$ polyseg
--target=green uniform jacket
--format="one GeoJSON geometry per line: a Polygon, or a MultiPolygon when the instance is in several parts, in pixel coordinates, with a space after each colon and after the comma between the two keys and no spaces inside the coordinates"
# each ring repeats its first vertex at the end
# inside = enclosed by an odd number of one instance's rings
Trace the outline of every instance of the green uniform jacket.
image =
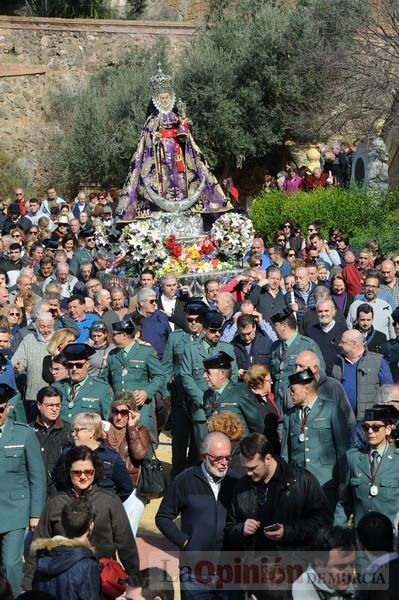
{"type": "Polygon", "coordinates": [[[35,433],[28,425],[18,423],[8,419],[0,439],[0,534],[18,529],[27,528],[30,517],[39,518],[45,505],[47,490],[46,472],[41,454],[40,446],[35,433]]]}
{"type": "Polygon", "coordinates": [[[92,262],[96,254],[95,248],[92,253],[86,248],[81,248],[74,253],[72,258],[70,262],[70,271],[73,275],[77,276],[80,268],[80,264],[84,262],[92,262]]]}
{"type": "Polygon", "coordinates": [[[344,414],[338,405],[333,401],[318,397],[311,410],[304,429],[305,441],[301,442],[299,438],[301,431],[300,407],[293,407],[287,411],[284,418],[281,455],[289,462],[295,461],[298,465],[306,469],[313,474],[322,486],[330,486],[336,489],[340,480],[342,480],[345,454],[349,447],[349,439],[347,421],[344,414]]]}
{"type": "Polygon", "coordinates": [[[184,391],[181,378],[181,368],[184,351],[189,343],[193,343],[198,344],[200,337],[194,342],[190,334],[181,329],[177,329],[169,335],[165,348],[162,360],[162,365],[165,376],[165,385],[164,396],[171,396],[171,387],[173,384],[173,399],[174,405],[182,405],[184,398],[184,391]]]}
{"type": "MultiPolygon", "coordinates": [[[[208,349],[204,344],[202,337],[199,342],[191,342],[187,345],[182,359],[181,372],[182,382],[184,390],[189,399],[191,407],[191,413],[193,421],[205,421],[206,417],[203,407],[203,394],[208,388],[207,384],[204,378],[204,369],[203,360],[209,357],[208,349]]],[[[221,351],[224,351],[234,359],[232,363],[232,381],[237,383],[238,377],[238,370],[233,346],[229,343],[225,342],[218,342],[212,349],[212,355],[216,354],[221,351]]]]}
{"type": "Polygon", "coordinates": [[[214,414],[226,411],[236,414],[240,417],[245,430],[244,436],[254,432],[263,433],[264,425],[257,403],[256,399],[245,384],[241,383],[233,383],[230,381],[225,387],[219,396],[217,400],[216,410],[212,411],[212,402],[215,392],[209,389],[204,394],[204,411],[208,420],[214,414]]]}
{"type": "Polygon", "coordinates": [[[86,380],[79,389],[72,407],[68,406],[71,399],[71,388],[72,384],[69,379],[62,380],[54,383],[53,386],[60,390],[62,394],[62,402],[61,417],[64,422],[71,422],[76,415],[83,412],[93,412],[99,414],[104,420],[108,419],[113,398],[112,389],[108,384],[98,377],[88,376],[86,380]]]}
{"type": "Polygon", "coordinates": [[[20,394],[18,391],[9,401],[13,408],[9,411],[9,418],[20,423],[26,423],[27,421],[22,399],[20,394]]]}
{"type": "Polygon", "coordinates": [[[386,515],[394,522],[399,512],[399,449],[389,446],[378,466],[375,483],[378,488],[378,493],[375,497],[370,495],[371,478],[369,458],[369,453],[355,448],[348,450],[346,454],[345,490],[335,512],[335,525],[346,526],[349,515],[354,514],[354,526],[356,526],[363,515],[370,511],[376,511],[386,515]]]}
{"type": "Polygon", "coordinates": [[[120,349],[114,349],[108,354],[106,366],[101,371],[99,376],[110,384],[115,394],[119,393],[126,390],[132,391],[139,390],[144,390],[147,394],[149,403],[156,392],[161,391],[164,381],[164,372],[161,364],[153,347],[148,344],[141,344],[135,341],[126,358],[120,349]]]}
{"type": "Polygon", "coordinates": [[[318,357],[320,361],[320,370],[325,372],[325,362],[318,345],[311,339],[301,334],[297,333],[296,337],[288,348],[283,360],[281,357],[281,341],[275,341],[272,346],[271,368],[271,372],[274,384],[274,392],[276,401],[281,409],[284,404],[284,399],[286,390],[289,384],[288,377],[295,372],[295,363],[297,355],[304,350],[309,350],[315,353],[318,357]]]}

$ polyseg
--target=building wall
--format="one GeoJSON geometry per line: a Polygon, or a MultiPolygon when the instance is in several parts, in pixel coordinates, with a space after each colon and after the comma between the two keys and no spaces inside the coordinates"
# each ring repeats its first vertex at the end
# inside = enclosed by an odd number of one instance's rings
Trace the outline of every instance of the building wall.
{"type": "Polygon", "coordinates": [[[136,46],[149,46],[159,37],[167,37],[172,51],[178,53],[195,31],[195,26],[190,22],[172,22],[73,20],[16,17],[0,17],[0,148],[14,159],[18,166],[22,167],[33,187],[44,184],[47,176],[43,171],[42,156],[48,148],[49,121],[48,104],[49,93],[62,87],[77,90],[89,75],[101,67],[117,64],[121,54],[136,46]]]}

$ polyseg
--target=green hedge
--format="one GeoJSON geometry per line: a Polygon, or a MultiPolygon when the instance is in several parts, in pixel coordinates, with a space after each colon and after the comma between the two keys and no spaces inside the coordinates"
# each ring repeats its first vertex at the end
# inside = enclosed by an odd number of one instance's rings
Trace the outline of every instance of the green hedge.
{"type": "Polygon", "coordinates": [[[262,232],[269,242],[280,224],[285,220],[293,220],[300,224],[304,235],[309,221],[318,220],[322,223],[322,232],[324,236],[328,236],[328,231],[331,226],[337,225],[350,234],[353,245],[359,247],[368,239],[376,238],[380,241],[385,252],[392,251],[399,248],[398,230],[399,216],[399,188],[387,193],[381,191],[371,190],[364,187],[353,187],[349,188],[332,188],[316,190],[310,193],[304,192],[288,195],[279,192],[269,193],[261,193],[254,201],[249,211],[256,230],[262,232]]]}

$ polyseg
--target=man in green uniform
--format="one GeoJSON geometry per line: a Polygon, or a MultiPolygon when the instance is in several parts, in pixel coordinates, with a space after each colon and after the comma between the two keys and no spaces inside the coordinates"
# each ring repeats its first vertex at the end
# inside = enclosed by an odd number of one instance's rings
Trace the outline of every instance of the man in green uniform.
{"type": "Polygon", "coordinates": [[[126,390],[135,392],[135,398],[140,414],[140,423],[151,430],[153,418],[152,399],[155,393],[162,390],[164,383],[164,372],[155,350],[151,345],[137,340],[136,327],[132,321],[119,321],[112,324],[113,336],[116,348],[108,354],[106,366],[100,371],[100,377],[111,385],[113,392],[117,394],[126,390]]]}
{"type": "Polygon", "coordinates": [[[88,229],[79,234],[80,239],[84,240],[84,247],[78,250],[74,253],[70,263],[70,271],[73,275],[78,276],[80,267],[81,264],[85,262],[92,262],[96,254],[96,250],[95,233],[94,229],[88,229]]]}
{"type": "Polygon", "coordinates": [[[313,372],[308,368],[289,376],[291,395],[294,406],[288,410],[284,417],[281,455],[289,462],[293,461],[313,474],[321,485],[330,503],[332,510],[334,510],[338,499],[338,485],[340,480],[339,469],[342,470],[345,454],[349,446],[349,435],[346,417],[339,405],[332,399],[324,398],[318,395],[317,381],[313,372]]]}
{"type": "MultiPolygon", "coordinates": [[[[250,394],[248,387],[242,383],[233,383],[230,378],[231,376],[231,366],[233,359],[226,352],[222,351],[203,360],[205,372],[204,376],[209,389],[204,392],[203,402],[204,406],[204,411],[207,419],[217,413],[228,411],[239,416],[244,427],[244,436],[254,432],[263,433],[263,422],[255,399],[250,394]]],[[[204,436],[207,432],[207,423],[204,424],[204,436]]]]}
{"type": "Polygon", "coordinates": [[[21,592],[22,572],[22,562],[25,530],[29,526],[33,532],[36,527],[45,504],[47,487],[45,470],[38,441],[34,432],[29,426],[14,421],[8,417],[10,409],[9,395],[2,393],[0,400],[0,540],[1,553],[0,564],[11,586],[15,596],[21,592]]]}
{"type": "Polygon", "coordinates": [[[58,381],[53,384],[55,388],[60,390],[62,394],[62,405],[61,416],[62,420],[70,423],[76,415],[82,412],[93,412],[98,414],[105,420],[108,418],[113,398],[112,389],[107,383],[98,377],[89,376],[90,363],[89,359],[96,351],[87,344],[76,343],[66,345],[63,352],[67,359],[67,366],[69,375],[68,379],[58,381]]]}
{"type": "Polygon", "coordinates": [[[346,456],[345,473],[343,482],[345,487],[335,512],[335,521],[337,525],[346,526],[348,518],[353,514],[353,521],[355,528],[363,515],[371,511],[379,512],[387,516],[394,524],[399,513],[399,495],[398,491],[399,481],[399,450],[388,443],[399,413],[392,405],[375,405],[365,411],[362,427],[367,438],[367,446],[361,449],[353,448],[347,451],[346,456]]]}
{"type": "Polygon", "coordinates": [[[202,318],[203,326],[203,331],[198,342],[191,342],[187,344],[183,356],[181,368],[181,376],[183,388],[189,402],[193,427],[193,432],[197,450],[199,457],[199,452],[200,442],[206,427],[207,421],[203,406],[203,395],[208,387],[204,377],[204,369],[203,360],[222,351],[226,352],[233,360],[232,365],[232,381],[237,383],[238,375],[238,370],[235,358],[234,347],[229,343],[220,341],[221,331],[223,320],[222,315],[216,311],[211,310],[204,313],[202,318]]]}
{"type": "Polygon", "coordinates": [[[304,350],[309,350],[315,353],[319,357],[321,370],[325,371],[325,364],[324,359],[318,346],[313,340],[299,333],[297,327],[297,323],[295,315],[290,309],[286,309],[281,312],[274,314],[270,319],[278,339],[272,346],[271,368],[271,372],[274,383],[274,390],[275,399],[281,410],[283,406],[286,390],[288,386],[288,377],[296,371],[295,363],[297,355],[304,350]]]}
{"type": "Polygon", "coordinates": [[[181,366],[185,348],[189,343],[198,344],[203,327],[201,315],[209,309],[206,304],[200,300],[190,299],[184,306],[186,322],[185,329],[177,329],[170,334],[165,347],[162,364],[166,377],[166,390],[163,398],[171,397],[172,462],[172,476],[175,476],[186,468],[196,463],[196,455],[193,437],[191,417],[181,380],[181,366]],[[191,439],[189,453],[187,457],[187,449],[191,439]]]}

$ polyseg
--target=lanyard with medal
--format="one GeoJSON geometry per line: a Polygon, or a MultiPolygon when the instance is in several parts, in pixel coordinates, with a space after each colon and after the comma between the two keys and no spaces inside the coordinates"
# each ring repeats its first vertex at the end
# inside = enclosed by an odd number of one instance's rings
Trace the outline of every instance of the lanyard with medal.
{"type": "Polygon", "coordinates": [[[385,448],[377,466],[375,470],[372,462],[369,455],[369,462],[371,479],[371,483],[369,492],[372,497],[374,497],[378,495],[379,491],[378,487],[375,483],[377,474],[380,466],[382,462],[388,447],[389,446],[385,446],[385,448]]]}
{"type": "Polygon", "coordinates": [[[80,384],[73,384],[71,387],[70,391],[71,395],[70,400],[68,404],[68,408],[70,409],[74,408],[74,404],[80,387],[80,384]]]}
{"type": "Polygon", "coordinates": [[[309,406],[305,406],[302,410],[301,425],[301,430],[298,439],[301,443],[305,441],[305,429],[308,417],[309,417],[310,412],[310,408],[309,406]]]}

